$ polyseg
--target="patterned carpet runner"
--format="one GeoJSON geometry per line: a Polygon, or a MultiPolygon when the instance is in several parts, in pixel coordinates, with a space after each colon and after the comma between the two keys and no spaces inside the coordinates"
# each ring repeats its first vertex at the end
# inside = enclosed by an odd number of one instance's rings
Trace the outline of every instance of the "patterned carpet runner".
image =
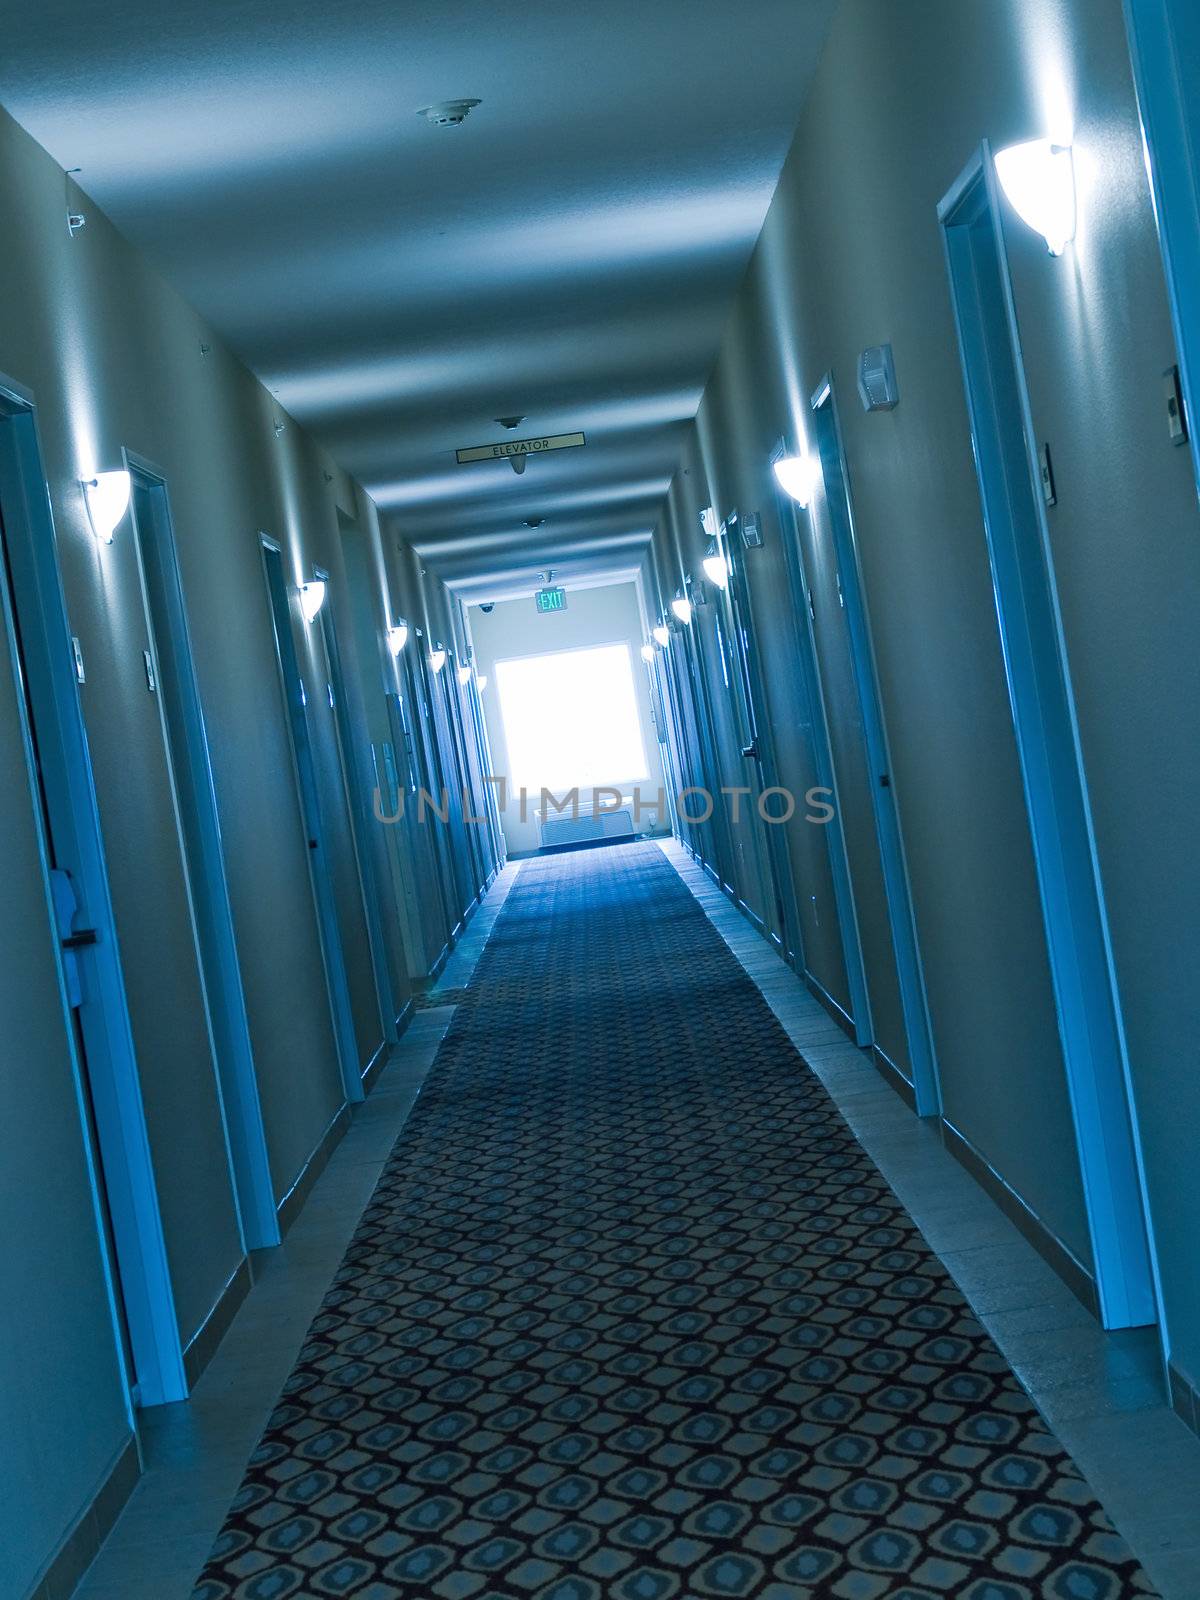
{"type": "Polygon", "coordinates": [[[654,845],[637,845],[526,862],[297,1362],[196,1588],[195,1600],[278,1600],[327,1596],[369,1600],[1108,1600],[1153,1593],[1095,1497],[695,900],[654,845]]]}

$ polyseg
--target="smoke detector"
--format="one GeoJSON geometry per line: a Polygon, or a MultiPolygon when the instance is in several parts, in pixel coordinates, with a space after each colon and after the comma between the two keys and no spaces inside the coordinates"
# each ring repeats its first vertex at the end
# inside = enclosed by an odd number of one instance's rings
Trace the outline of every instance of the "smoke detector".
{"type": "Polygon", "coordinates": [[[419,110],[416,114],[423,117],[432,125],[438,127],[457,126],[464,122],[472,109],[482,102],[477,98],[465,98],[432,104],[419,110]]]}
{"type": "Polygon", "coordinates": [[[511,415],[509,416],[498,417],[494,419],[498,424],[507,430],[513,430],[520,425],[520,423],[527,419],[521,415],[511,415]]]}

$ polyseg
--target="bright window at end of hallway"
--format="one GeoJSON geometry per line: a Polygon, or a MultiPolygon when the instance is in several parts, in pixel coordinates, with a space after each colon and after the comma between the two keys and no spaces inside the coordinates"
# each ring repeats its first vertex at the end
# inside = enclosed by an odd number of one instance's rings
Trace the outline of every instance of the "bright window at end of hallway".
{"type": "Polygon", "coordinates": [[[543,787],[559,795],[570,788],[641,781],[649,776],[637,703],[630,647],[624,642],[496,662],[496,676],[508,755],[510,785],[535,793],[543,787]]]}

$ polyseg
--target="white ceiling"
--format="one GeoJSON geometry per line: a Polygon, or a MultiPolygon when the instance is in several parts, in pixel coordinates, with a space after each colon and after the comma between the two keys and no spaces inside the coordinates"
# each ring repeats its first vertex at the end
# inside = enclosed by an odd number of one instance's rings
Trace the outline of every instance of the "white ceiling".
{"type": "Polygon", "coordinates": [[[0,62],[0,100],[134,240],[144,247],[277,395],[364,482],[388,518],[467,599],[527,591],[549,565],[567,581],[633,572],[665,491],[794,129],[834,0],[526,0],[509,8],[468,0],[298,0],[283,8],[249,0],[48,0],[7,11],[0,62]],[[456,466],[455,447],[576,429],[587,431],[587,447],[533,460],[520,478],[503,462],[456,466]],[[414,114],[430,102],[463,96],[483,100],[464,126],[436,130],[414,114]],[[529,419],[511,436],[491,420],[513,412],[529,419]]]}

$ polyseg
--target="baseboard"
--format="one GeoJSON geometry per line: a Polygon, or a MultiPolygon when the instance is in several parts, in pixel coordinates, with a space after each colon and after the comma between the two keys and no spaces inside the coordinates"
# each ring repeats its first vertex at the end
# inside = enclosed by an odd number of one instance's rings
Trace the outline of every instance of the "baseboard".
{"type": "Polygon", "coordinates": [[[855,1025],[853,1019],[815,977],[808,970],[793,967],[809,991],[853,1042],[857,1044],[855,1025]]]}
{"type": "Polygon", "coordinates": [[[199,1328],[183,1351],[183,1365],[189,1393],[214,1354],[251,1287],[253,1278],[250,1258],[243,1258],[199,1328]]]}
{"type": "Polygon", "coordinates": [[[1168,1378],[1171,1403],[1174,1410],[1180,1418],[1193,1432],[1200,1433],[1200,1388],[1195,1384],[1172,1362],[1168,1362],[1168,1378]]]}
{"type": "Polygon", "coordinates": [[[902,1070],[887,1055],[877,1044],[872,1044],[866,1048],[866,1053],[880,1075],[915,1114],[917,1107],[914,1086],[902,1070]]]}
{"type": "Polygon", "coordinates": [[[326,1165],[333,1150],[343,1135],[350,1120],[349,1108],[344,1104],[331,1120],[292,1186],[276,1206],[281,1235],[285,1235],[302,1208],[309,1192],[326,1165]]]}
{"type": "Polygon", "coordinates": [[[432,986],[444,969],[451,952],[451,942],[447,942],[431,967],[426,980],[426,986],[432,986]]]}
{"type": "Polygon", "coordinates": [[[961,1132],[943,1118],[937,1122],[943,1145],[998,1206],[1032,1246],[1046,1261],[1091,1314],[1099,1320],[1100,1312],[1096,1283],[1090,1272],[1057,1237],[961,1132]]]}
{"type": "Polygon", "coordinates": [[[376,1048],[367,1064],[360,1073],[360,1077],[365,1093],[369,1092],[370,1088],[378,1077],[386,1062],[393,1047],[390,1040],[384,1039],[376,1048]]]}
{"type": "Polygon", "coordinates": [[[66,1600],[76,1587],[112,1529],[138,1481],[141,1470],[137,1438],[130,1434],[102,1474],[96,1488],[27,1596],[27,1600],[66,1600]]]}

